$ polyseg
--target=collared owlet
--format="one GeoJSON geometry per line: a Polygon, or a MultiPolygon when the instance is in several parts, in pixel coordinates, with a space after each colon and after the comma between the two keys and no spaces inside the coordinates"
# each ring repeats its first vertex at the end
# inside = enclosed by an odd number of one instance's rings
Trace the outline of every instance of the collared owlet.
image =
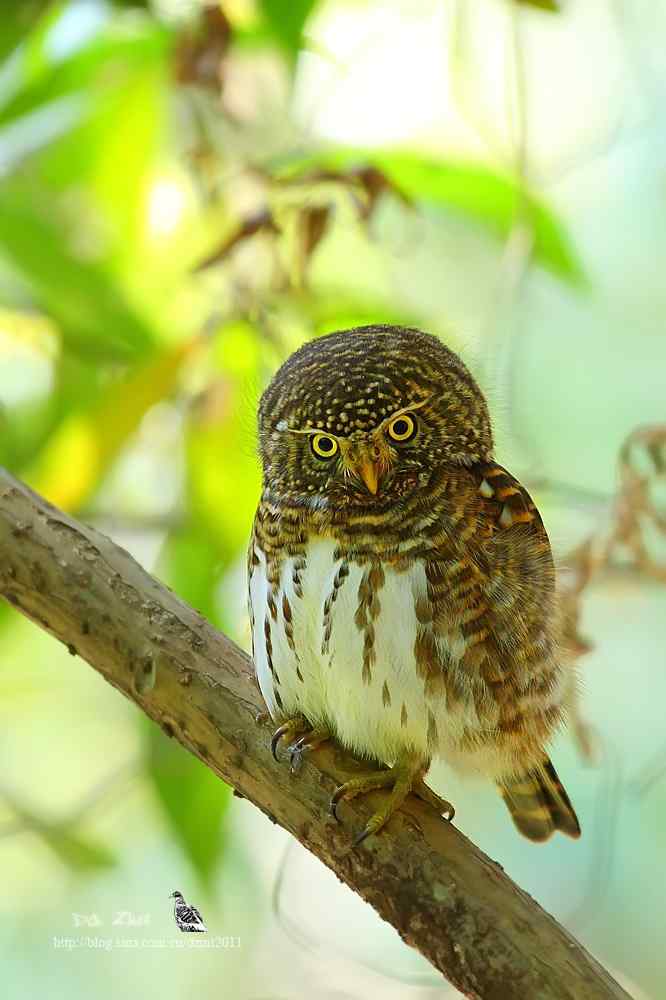
{"type": "Polygon", "coordinates": [[[338,787],[331,804],[380,787],[390,792],[357,841],[380,829],[410,791],[452,816],[452,808],[423,782],[432,758],[439,757],[458,770],[483,774],[496,783],[518,829],[531,840],[544,840],[556,829],[576,838],[581,833],[576,815],[544,748],[564,718],[565,669],[557,643],[558,621],[553,562],[547,534],[529,494],[513,476],[494,461],[491,426],[484,396],[462,361],[434,337],[417,330],[391,326],[370,326],[327,335],[300,348],[283,364],[263,394],[258,411],[263,487],[249,551],[249,594],[255,668],[263,697],[278,726],[272,752],[285,737],[295,758],[329,738],[386,766],[338,787]]]}

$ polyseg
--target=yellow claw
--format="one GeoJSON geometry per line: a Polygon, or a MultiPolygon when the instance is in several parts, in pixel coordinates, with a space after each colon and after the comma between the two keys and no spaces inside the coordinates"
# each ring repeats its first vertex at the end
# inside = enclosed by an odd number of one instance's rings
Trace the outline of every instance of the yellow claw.
{"type": "Polygon", "coordinates": [[[410,792],[429,804],[450,822],[456,812],[449,802],[441,798],[424,783],[423,778],[429,763],[414,755],[407,755],[390,768],[355,778],[338,787],[331,798],[330,811],[334,818],[340,822],[337,808],[340,801],[349,801],[359,795],[382,788],[390,788],[391,792],[384,806],[371,817],[365,827],[355,838],[353,843],[356,847],[369,836],[380,831],[385,825],[393,814],[404,802],[410,792]]]}

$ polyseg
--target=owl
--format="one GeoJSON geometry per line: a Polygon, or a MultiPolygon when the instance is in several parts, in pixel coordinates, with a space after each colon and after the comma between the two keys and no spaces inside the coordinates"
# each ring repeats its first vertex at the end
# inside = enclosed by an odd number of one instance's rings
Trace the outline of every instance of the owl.
{"type": "Polygon", "coordinates": [[[334,740],[355,754],[383,765],[342,784],[334,793],[331,806],[377,788],[387,789],[384,803],[355,841],[379,831],[410,792],[430,803],[449,819],[454,809],[423,781],[433,758],[440,758],[457,771],[488,777],[497,786],[519,831],[533,841],[546,840],[556,829],[575,838],[581,834],[576,814],[545,749],[563,720],[568,667],[558,646],[559,618],[552,553],[542,520],[525,488],[493,459],[492,431],[485,397],[461,360],[433,336],[415,329],[375,325],[333,333],[304,345],[281,366],[261,397],[258,418],[263,487],[249,548],[248,577],[254,664],[261,691],[277,728],[272,741],[274,755],[285,740],[294,764],[326,740],[334,740]]]}

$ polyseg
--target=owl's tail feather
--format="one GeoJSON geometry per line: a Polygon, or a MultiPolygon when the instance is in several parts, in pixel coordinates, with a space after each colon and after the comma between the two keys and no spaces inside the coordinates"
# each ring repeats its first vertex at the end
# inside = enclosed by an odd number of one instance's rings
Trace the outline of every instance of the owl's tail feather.
{"type": "Polygon", "coordinates": [[[550,760],[546,759],[543,763],[521,776],[504,782],[501,787],[502,795],[517,828],[524,836],[534,841],[546,841],[556,829],[573,838],[579,838],[581,831],[577,816],[566,792],[550,760]]]}

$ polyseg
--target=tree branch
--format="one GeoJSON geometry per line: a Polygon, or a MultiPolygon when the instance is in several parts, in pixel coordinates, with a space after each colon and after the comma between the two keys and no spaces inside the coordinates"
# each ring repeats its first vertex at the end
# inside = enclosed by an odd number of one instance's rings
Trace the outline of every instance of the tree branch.
{"type": "Polygon", "coordinates": [[[307,759],[297,777],[273,760],[269,749],[270,723],[256,720],[264,709],[248,657],[107,538],[56,509],[0,469],[0,596],[64,643],[230,785],[298,839],[354,891],[366,900],[465,995],[486,1000],[605,1000],[628,996],[599,964],[494,863],[425,804],[412,797],[390,822],[387,831],[351,850],[352,833],[363,826],[383,795],[378,792],[342,806],[343,825],[336,825],[328,816],[328,802],[335,787],[359,771],[359,764],[338,748],[322,748],[307,759]]]}

